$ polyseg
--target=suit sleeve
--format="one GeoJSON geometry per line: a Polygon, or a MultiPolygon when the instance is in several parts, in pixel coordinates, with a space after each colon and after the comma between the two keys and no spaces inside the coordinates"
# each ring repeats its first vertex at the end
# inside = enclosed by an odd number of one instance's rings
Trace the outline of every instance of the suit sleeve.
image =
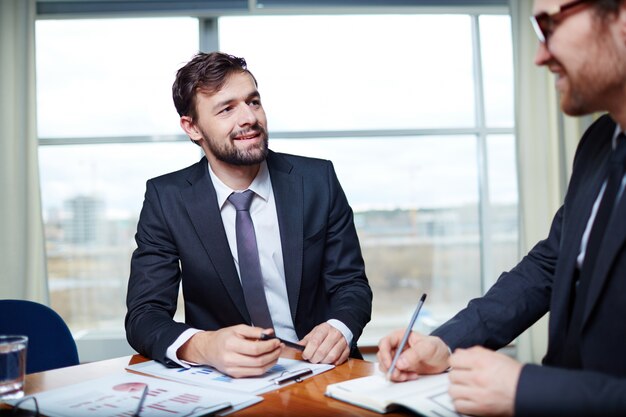
{"type": "Polygon", "coordinates": [[[127,339],[131,346],[139,353],[164,363],[170,363],[166,358],[166,350],[182,332],[189,328],[186,324],[174,322],[173,318],[176,309],[181,273],[179,265],[179,257],[166,222],[159,198],[159,192],[154,184],[149,180],[143,206],[138,223],[136,237],[137,248],[132,255],[127,297],[127,312],[125,320],[127,339]]]}
{"type": "Polygon", "coordinates": [[[549,310],[553,278],[559,254],[563,211],[562,206],[554,217],[549,235],[545,240],[541,241],[510,271],[502,274],[494,285],[483,297],[471,300],[466,308],[433,332],[433,335],[438,336],[452,349],[481,345],[495,350],[505,346],[540,318],[549,310]]]}
{"type": "Polygon", "coordinates": [[[567,369],[534,365],[525,365],[518,381],[515,404],[515,415],[531,417],[556,416],[582,417],[593,416],[626,416],[626,380],[597,372],[567,369]]]}
{"type": "Polygon", "coordinates": [[[324,260],[323,276],[328,294],[330,308],[328,318],[339,320],[349,328],[353,335],[353,345],[354,347],[365,326],[370,320],[372,304],[372,293],[367,279],[359,242],[354,223],[353,214],[334,170],[332,163],[328,163],[328,169],[329,189],[331,194],[324,260]]]}

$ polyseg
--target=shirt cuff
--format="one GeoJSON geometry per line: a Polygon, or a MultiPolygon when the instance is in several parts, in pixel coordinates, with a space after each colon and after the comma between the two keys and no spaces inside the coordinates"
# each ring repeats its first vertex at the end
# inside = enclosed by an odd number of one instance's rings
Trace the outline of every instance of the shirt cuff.
{"type": "Polygon", "coordinates": [[[352,344],[353,335],[349,328],[342,322],[336,319],[331,319],[326,322],[329,324],[333,327],[337,329],[343,335],[346,340],[348,347],[350,348],[352,347],[351,342],[352,344]]]}
{"type": "Polygon", "coordinates": [[[202,331],[200,330],[191,328],[186,330],[167,348],[166,353],[166,357],[172,361],[185,368],[189,368],[196,364],[177,358],[177,350],[193,336],[202,331]]]}

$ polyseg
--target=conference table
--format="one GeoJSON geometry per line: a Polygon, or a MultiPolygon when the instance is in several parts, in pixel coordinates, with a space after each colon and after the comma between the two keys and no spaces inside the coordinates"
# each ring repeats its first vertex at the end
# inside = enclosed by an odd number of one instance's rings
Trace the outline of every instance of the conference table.
{"type": "MultiPolygon", "coordinates": [[[[324,396],[327,385],[333,383],[364,376],[370,375],[375,372],[374,363],[350,358],[347,362],[321,374],[261,395],[265,399],[257,404],[231,414],[235,416],[300,416],[304,417],[325,416],[341,417],[346,416],[381,416],[381,415],[347,403],[324,396]]],[[[139,355],[133,355],[118,358],[82,364],[80,365],[27,375],[25,391],[26,395],[34,394],[42,391],[69,385],[104,376],[123,370],[128,365],[145,361],[149,359],[139,355]]],[[[385,416],[406,416],[408,412],[393,412],[385,416]]],[[[292,355],[288,354],[284,356],[298,359],[298,353],[292,355]]]]}

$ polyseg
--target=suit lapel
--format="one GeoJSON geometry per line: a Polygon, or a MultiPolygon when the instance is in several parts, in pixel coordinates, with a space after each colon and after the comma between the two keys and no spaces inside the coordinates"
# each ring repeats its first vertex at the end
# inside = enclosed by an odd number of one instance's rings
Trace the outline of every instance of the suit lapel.
{"type": "Polygon", "coordinates": [[[249,313],[246,308],[242,289],[227,239],[218,205],[216,193],[208,173],[208,163],[204,157],[187,180],[191,186],[181,191],[181,196],[188,214],[206,253],[234,304],[246,321],[250,323],[249,313]]]}
{"type": "Polygon", "coordinates": [[[594,201],[602,185],[603,175],[599,174],[585,180],[589,181],[587,186],[582,188],[580,194],[564,214],[562,234],[561,238],[562,246],[556,270],[553,291],[553,304],[551,308],[551,327],[557,334],[556,339],[564,338],[568,327],[569,319],[568,313],[577,265],[577,259],[580,249],[582,237],[588,222],[576,219],[588,219],[590,215],[594,201]]]}
{"type": "Polygon", "coordinates": [[[560,258],[555,275],[556,277],[553,289],[553,303],[551,309],[551,336],[556,340],[564,340],[569,322],[570,305],[576,268],[576,260],[579,254],[583,234],[587,225],[593,205],[603,184],[606,174],[606,163],[615,125],[611,122],[602,124],[594,133],[586,132],[594,137],[587,138],[585,148],[581,152],[579,166],[575,166],[575,171],[566,198],[561,240],[562,244],[560,258]]]}
{"type": "Polygon", "coordinates": [[[588,292],[582,324],[583,328],[599,298],[609,276],[609,273],[616,257],[620,252],[626,238],[626,219],[623,217],[626,212],[626,200],[623,194],[615,207],[607,226],[607,232],[603,237],[594,272],[593,273],[588,292]]]}
{"type": "Polygon", "coordinates": [[[291,172],[293,168],[284,158],[270,151],[267,161],[275,200],[284,262],[285,278],[292,318],[295,321],[302,276],[303,250],[303,218],[304,214],[302,177],[291,172]]]}
{"type": "MultiPolygon", "coordinates": [[[[604,116],[596,125],[596,129],[589,129],[586,135],[590,134],[588,138],[583,137],[582,141],[586,142],[585,149],[581,149],[581,154],[585,155],[584,160],[584,166],[577,175],[579,184],[573,184],[572,188],[581,187],[581,195],[579,201],[585,201],[580,205],[585,207],[584,211],[572,211],[572,220],[579,223],[583,231],[587,225],[591,212],[591,208],[597,198],[598,194],[607,174],[607,161],[612,148],[612,138],[615,132],[616,125],[608,116],[604,116]]],[[[581,328],[582,330],[595,305],[608,278],[608,274],[615,258],[626,237],[626,221],[618,213],[626,213],[626,200],[622,197],[615,208],[607,226],[607,230],[601,244],[585,302],[585,309],[582,320],[581,328]]],[[[582,233],[573,240],[580,246],[582,233]]],[[[576,250],[574,258],[579,254],[576,250]]],[[[573,286],[569,285],[570,292],[573,286]]]]}

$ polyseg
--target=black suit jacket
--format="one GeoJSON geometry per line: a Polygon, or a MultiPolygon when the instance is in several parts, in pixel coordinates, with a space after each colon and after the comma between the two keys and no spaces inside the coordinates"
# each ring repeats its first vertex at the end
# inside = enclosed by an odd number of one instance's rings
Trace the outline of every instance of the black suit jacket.
{"type": "Polygon", "coordinates": [[[504,346],[550,310],[548,350],[542,365],[524,365],[518,384],[515,407],[517,416],[551,416],[626,415],[626,198],[621,198],[612,214],[599,254],[589,290],[582,328],[579,335],[582,369],[566,369],[563,364],[570,298],[582,236],[607,172],[607,163],[616,126],[606,114],[591,126],[580,141],[575,157],[572,175],[564,203],[555,216],[548,237],[533,248],[514,269],[502,275],[484,297],[472,300],[464,310],[434,332],[453,348],[481,345],[496,349],[504,346]]]}
{"type": "MultiPolygon", "coordinates": [[[[165,363],[167,349],[181,333],[191,327],[209,331],[250,321],[240,282],[224,229],[214,187],[209,177],[207,161],[203,157],[200,162],[182,170],[149,180],[136,234],[137,248],[132,256],[127,298],[126,333],[130,345],[142,354],[165,363]],[[173,321],[181,281],[185,304],[185,324],[173,321]]],[[[372,295],[364,270],[364,265],[350,207],[336,176],[331,162],[270,152],[267,161],[276,204],[289,305],[296,332],[301,339],[317,325],[331,318],[340,320],[352,331],[354,347],[366,323],[370,320],[372,295]]]]}

